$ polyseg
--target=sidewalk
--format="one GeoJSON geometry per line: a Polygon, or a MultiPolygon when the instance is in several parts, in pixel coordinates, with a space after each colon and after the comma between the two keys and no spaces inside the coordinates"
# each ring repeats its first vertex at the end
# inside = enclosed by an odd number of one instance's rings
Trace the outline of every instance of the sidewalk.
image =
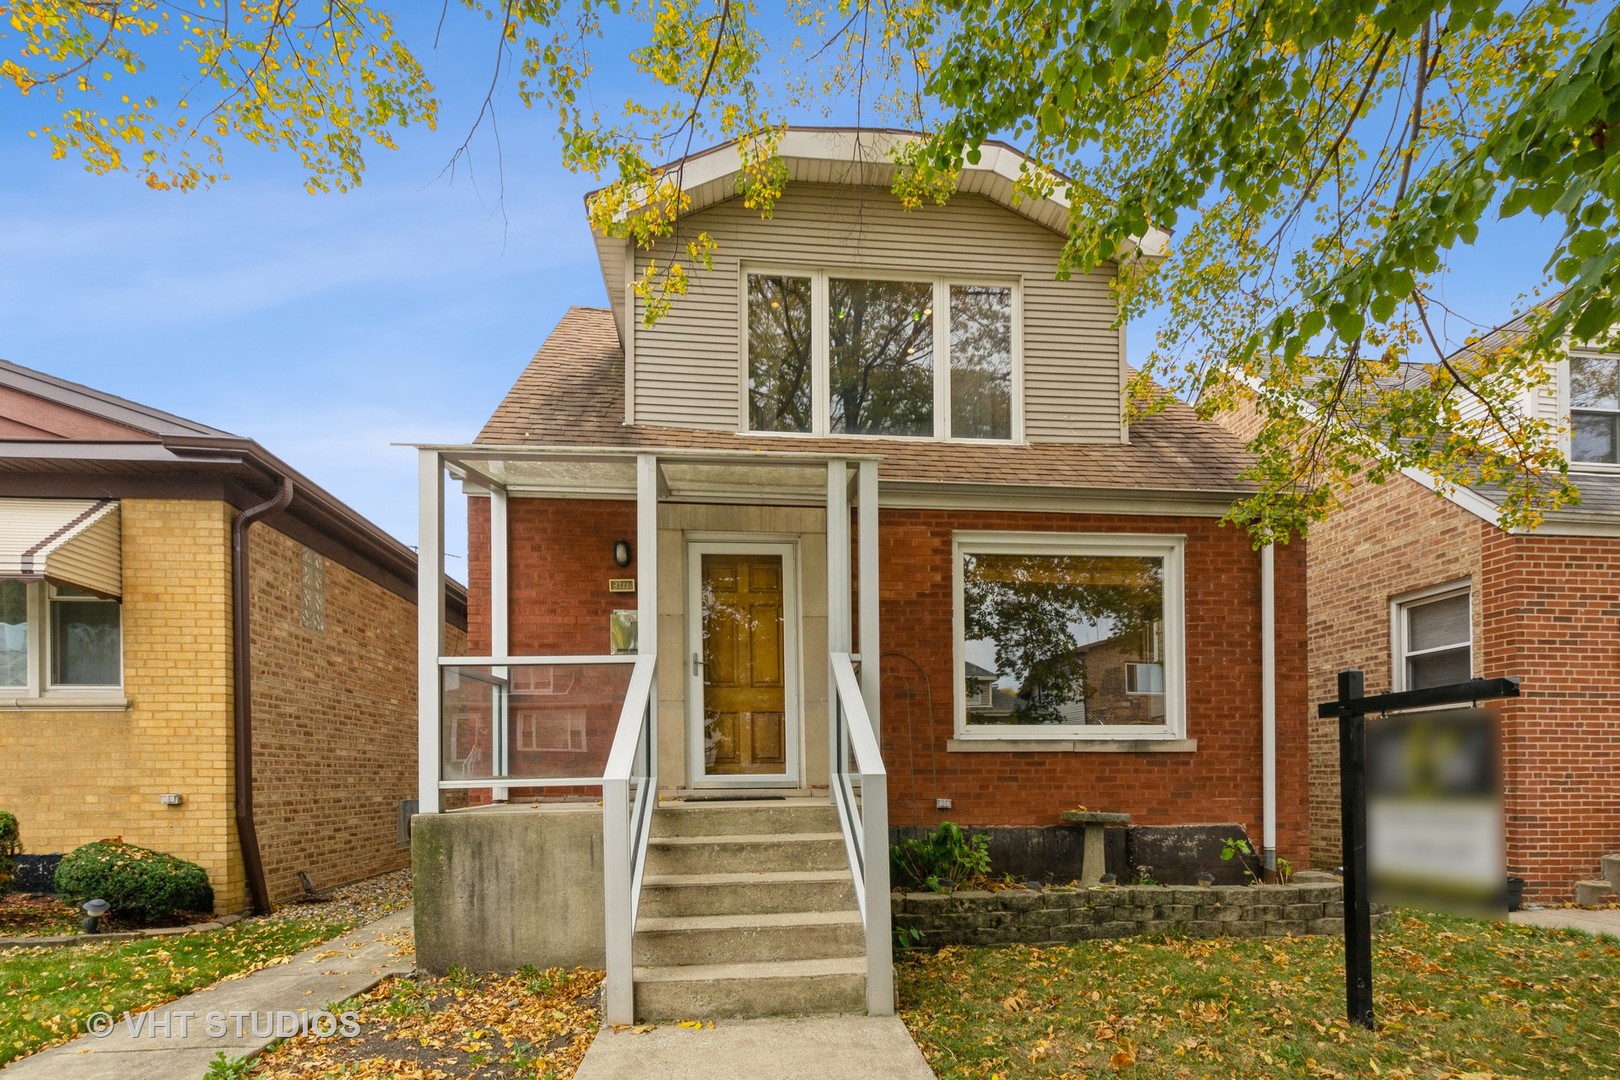
{"type": "Polygon", "coordinates": [[[234,1059],[260,1050],[276,1036],[273,1027],[279,1016],[301,1010],[316,1014],[379,983],[386,976],[413,971],[415,962],[409,939],[413,912],[407,908],[297,955],[287,961],[240,978],[227,980],[129,1018],[118,1017],[103,1037],[87,1035],[12,1063],[0,1072],[5,1080],[185,1080],[202,1077],[218,1051],[234,1059]]]}
{"type": "Polygon", "coordinates": [[[746,1080],[932,1080],[934,1075],[902,1022],[896,1017],[839,1016],[760,1020],[715,1021],[715,1027],[698,1030],[662,1025],[641,1034],[604,1028],[596,1037],[576,1073],[575,1080],[746,1080]]]}
{"type": "Polygon", "coordinates": [[[1509,918],[1510,923],[1558,929],[1573,929],[1620,938],[1620,909],[1602,909],[1560,908],[1528,910],[1510,913],[1509,918]]]}

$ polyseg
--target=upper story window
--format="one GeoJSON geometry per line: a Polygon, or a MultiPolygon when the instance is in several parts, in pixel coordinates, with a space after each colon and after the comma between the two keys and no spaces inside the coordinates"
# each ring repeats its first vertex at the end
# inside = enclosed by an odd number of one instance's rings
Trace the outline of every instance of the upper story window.
{"type": "Polygon", "coordinates": [[[1620,357],[1570,355],[1570,390],[1571,462],[1616,464],[1620,462],[1620,357]]]}
{"type": "Polygon", "coordinates": [[[969,283],[944,279],[884,279],[818,271],[802,273],[748,273],[746,282],[748,427],[752,431],[1007,440],[1016,438],[1015,288],[1011,284],[969,283]]]}
{"type": "Polygon", "coordinates": [[[49,690],[111,690],[120,687],[122,680],[121,603],[73,587],[0,580],[0,690],[25,695],[37,693],[41,686],[49,690]]]}

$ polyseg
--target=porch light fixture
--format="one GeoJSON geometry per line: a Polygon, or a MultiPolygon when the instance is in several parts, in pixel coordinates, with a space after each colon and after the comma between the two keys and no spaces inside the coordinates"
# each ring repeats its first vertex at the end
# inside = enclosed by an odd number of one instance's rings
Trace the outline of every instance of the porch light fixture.
{"type": "Polygon", "coordinates": [[[628,540],[620,539],[613,544],[613,558],[617,567],[627,567],[632,559],[632,550],[628,540]]]}
{"type": "Polygon", "coordinates": [[[87,916],[80,923],[85,934],[95,934],[100,932],[99,924],[100,918],[110,910],[110,903],[101,898],[88,900],[82,907],[87,916]]]}

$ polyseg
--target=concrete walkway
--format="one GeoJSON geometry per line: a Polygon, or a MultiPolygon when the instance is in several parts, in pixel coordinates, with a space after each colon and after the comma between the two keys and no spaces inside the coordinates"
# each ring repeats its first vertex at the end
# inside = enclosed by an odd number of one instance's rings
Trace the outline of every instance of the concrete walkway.
{"type": "Polygon", "coordinates": [[[298,1010],[316,1014],[375,985],[386,976],[408,972],[416,966],[410,939],[412,912],[408,908],[301,953],[287,961],[241,978],[227,980],[135,1016],[114,1018],[102,1037],[87,1035],[12,1063],[0,1072],[5,1080],[188,1080],[202,1077],[218,1051],[234,1059],[259,1051],[275,1037],[275,1025],[296,1025],[298,1010]]]}
{"type": "Polygon", "coordinates": [[[715,1021],[715,1027],[695,1030],[665,1024],[640,1034],[603,1029],[593,1041],[574,1080],[739,1080],[932,1080],[934,1075],[902,1022],[894,1017],[839,1016],[760,1020],[715,1021]]]}
{"type": "Polygon", "coordinates": [[[1620,909],[1593,909],[1569,908],[1526,910],[1510,913],[1509,918],[1510,923],[1558,929],[1572,929],[1620,938],[1620,909]]]}

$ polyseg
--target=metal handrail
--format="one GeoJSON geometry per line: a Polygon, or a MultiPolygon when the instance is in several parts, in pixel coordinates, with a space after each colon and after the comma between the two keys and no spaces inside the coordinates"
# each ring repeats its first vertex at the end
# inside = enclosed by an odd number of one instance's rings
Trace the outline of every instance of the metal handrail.
{"type": "Polygon", "coordinates": [[[656,682],[656,657],[647,654],[637,658],[602,779],[603,799],[603,850],[606,972],[603,993],[604,1020],[612,1025],[634,1021],[632,940],[639,907],[639,897],[657,788],[656,719],[653,698],[656,682]]]}
{"type": "Polygon", "coordinates": [[[830,782],[851,863],[866,941],[868,1014],[892,1016],[894,1008],[886,770],[849,652],[834,652],[829,655],[836,696],[830,711],[833,730],[830,782]],[[861,789],[858,801],[853,787],[856,781],[861,789]]]}

